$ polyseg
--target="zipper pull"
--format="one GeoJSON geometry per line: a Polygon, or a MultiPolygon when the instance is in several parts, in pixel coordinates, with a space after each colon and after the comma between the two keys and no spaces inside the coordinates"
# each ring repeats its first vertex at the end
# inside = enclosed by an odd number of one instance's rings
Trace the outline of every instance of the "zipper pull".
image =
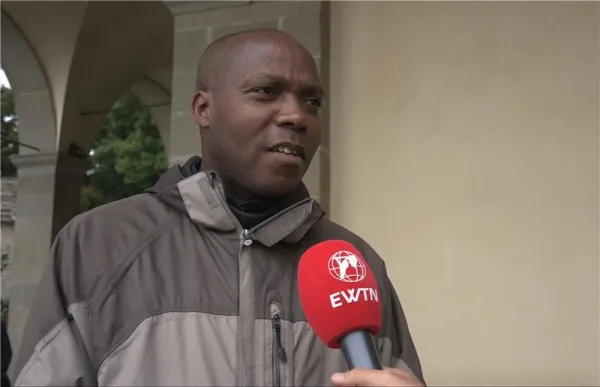
{"type": "Polygon", "coordinates": [[[243,245],[246,246],[250,246],[252,243],[253,242],[249,235],[249,231],[246,229],[244,229],[242,233],[243,245]]]}
{"type": "Polygon", "coordinates": [[[275,314],[272,318],[273,326],[275,331],[278,356],[283,363],[287,362],[287,358],[285,350],[281,342],[281,329],[280,318],[278,314],[275,314]]]}

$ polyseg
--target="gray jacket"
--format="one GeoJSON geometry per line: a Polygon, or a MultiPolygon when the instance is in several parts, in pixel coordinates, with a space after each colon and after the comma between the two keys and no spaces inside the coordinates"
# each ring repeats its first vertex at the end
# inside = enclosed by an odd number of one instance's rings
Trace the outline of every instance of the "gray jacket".
{"type": "Polygon", "coordinates": [[[188,385],[257,386],[330,385],[330,374],[347,369],[341,351],[326,348],[314,334],[303,313],[297,292],[296,269],[299,258],[308,247],[327,239],[344,239],[355,245],[363,254],[379,283],[383,305],[383,328],[376,340],[384,365],[406,369],[423,381],[420,363],[399,301],[387,275],[384,263],[367,243],[344,228],[324,218],[324,212],[303,187],[299,187],[298,201],[249,230],[243,229],[225,202],[220,182],[215,174],[202,172],[186,177],[179,166],[168,170],[153,188],[142,194],[106,205],[77,216],[59,233],[52,247],[49,265],[43,277],[27,323],[20,350],[11,367],[11,379],[16,386],[135,385],[188,385]]]}

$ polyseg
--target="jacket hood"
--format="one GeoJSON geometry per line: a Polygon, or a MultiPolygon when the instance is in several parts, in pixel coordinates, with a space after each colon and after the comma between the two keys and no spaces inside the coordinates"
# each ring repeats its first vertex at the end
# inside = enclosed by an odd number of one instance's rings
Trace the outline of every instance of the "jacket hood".
{"type": "MultiPolygon", "coordinates": [[[[227,203],[222,184],[216,172],[212,171],[198,171],[201,160],[200,156],[193,156],[183,166],[177,165],[170,168],[162,175],[154,186],[145,190],[145,193],[156,195],[159,200],[190,217],[193,222],[200,226],[225,231],[244,231],[238,220],[233,214],[227,203]]],[[[268,246],[272,245],[282,240],[293,242],[299,241],[310,228],[326,214],[321,207],[310,195],[305,185],[301,182],[296,190],[281,200],[286,204],[281,211],[249,230],[253,234],[253,238],[268,246]]]]}

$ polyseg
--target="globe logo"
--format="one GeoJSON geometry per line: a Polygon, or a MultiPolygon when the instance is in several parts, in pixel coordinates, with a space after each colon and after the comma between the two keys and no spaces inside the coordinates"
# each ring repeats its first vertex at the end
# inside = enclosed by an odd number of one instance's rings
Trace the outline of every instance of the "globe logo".
{"type": "Polygon", "coordinates": [[[360,259],[352,253],[347,251],[339,251],[331,256],[328,262],[328,268],[331,275],[335,278],[344,282],[349,282],[353,283],[358,282],[364,279],[366,275],[366,268],[360,259]]]}

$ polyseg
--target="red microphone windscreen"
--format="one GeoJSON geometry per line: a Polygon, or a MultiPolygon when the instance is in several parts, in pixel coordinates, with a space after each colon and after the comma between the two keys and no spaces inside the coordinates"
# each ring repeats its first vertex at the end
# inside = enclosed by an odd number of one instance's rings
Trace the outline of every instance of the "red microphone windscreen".
{"type": "Polygon", "coordinates": [[[340,240],[329,240],[315,245],[308,249],[301,257],[298,269],[298,284],[300,301],[307,319],[317,336],[330,348],[340,348],[339,339],[352,331],[361,330],[369,331],[374,335],[378,333],[381,328],[381,297],[378,285],[374,276],[360,252],[350,243],[340,240]]]}

